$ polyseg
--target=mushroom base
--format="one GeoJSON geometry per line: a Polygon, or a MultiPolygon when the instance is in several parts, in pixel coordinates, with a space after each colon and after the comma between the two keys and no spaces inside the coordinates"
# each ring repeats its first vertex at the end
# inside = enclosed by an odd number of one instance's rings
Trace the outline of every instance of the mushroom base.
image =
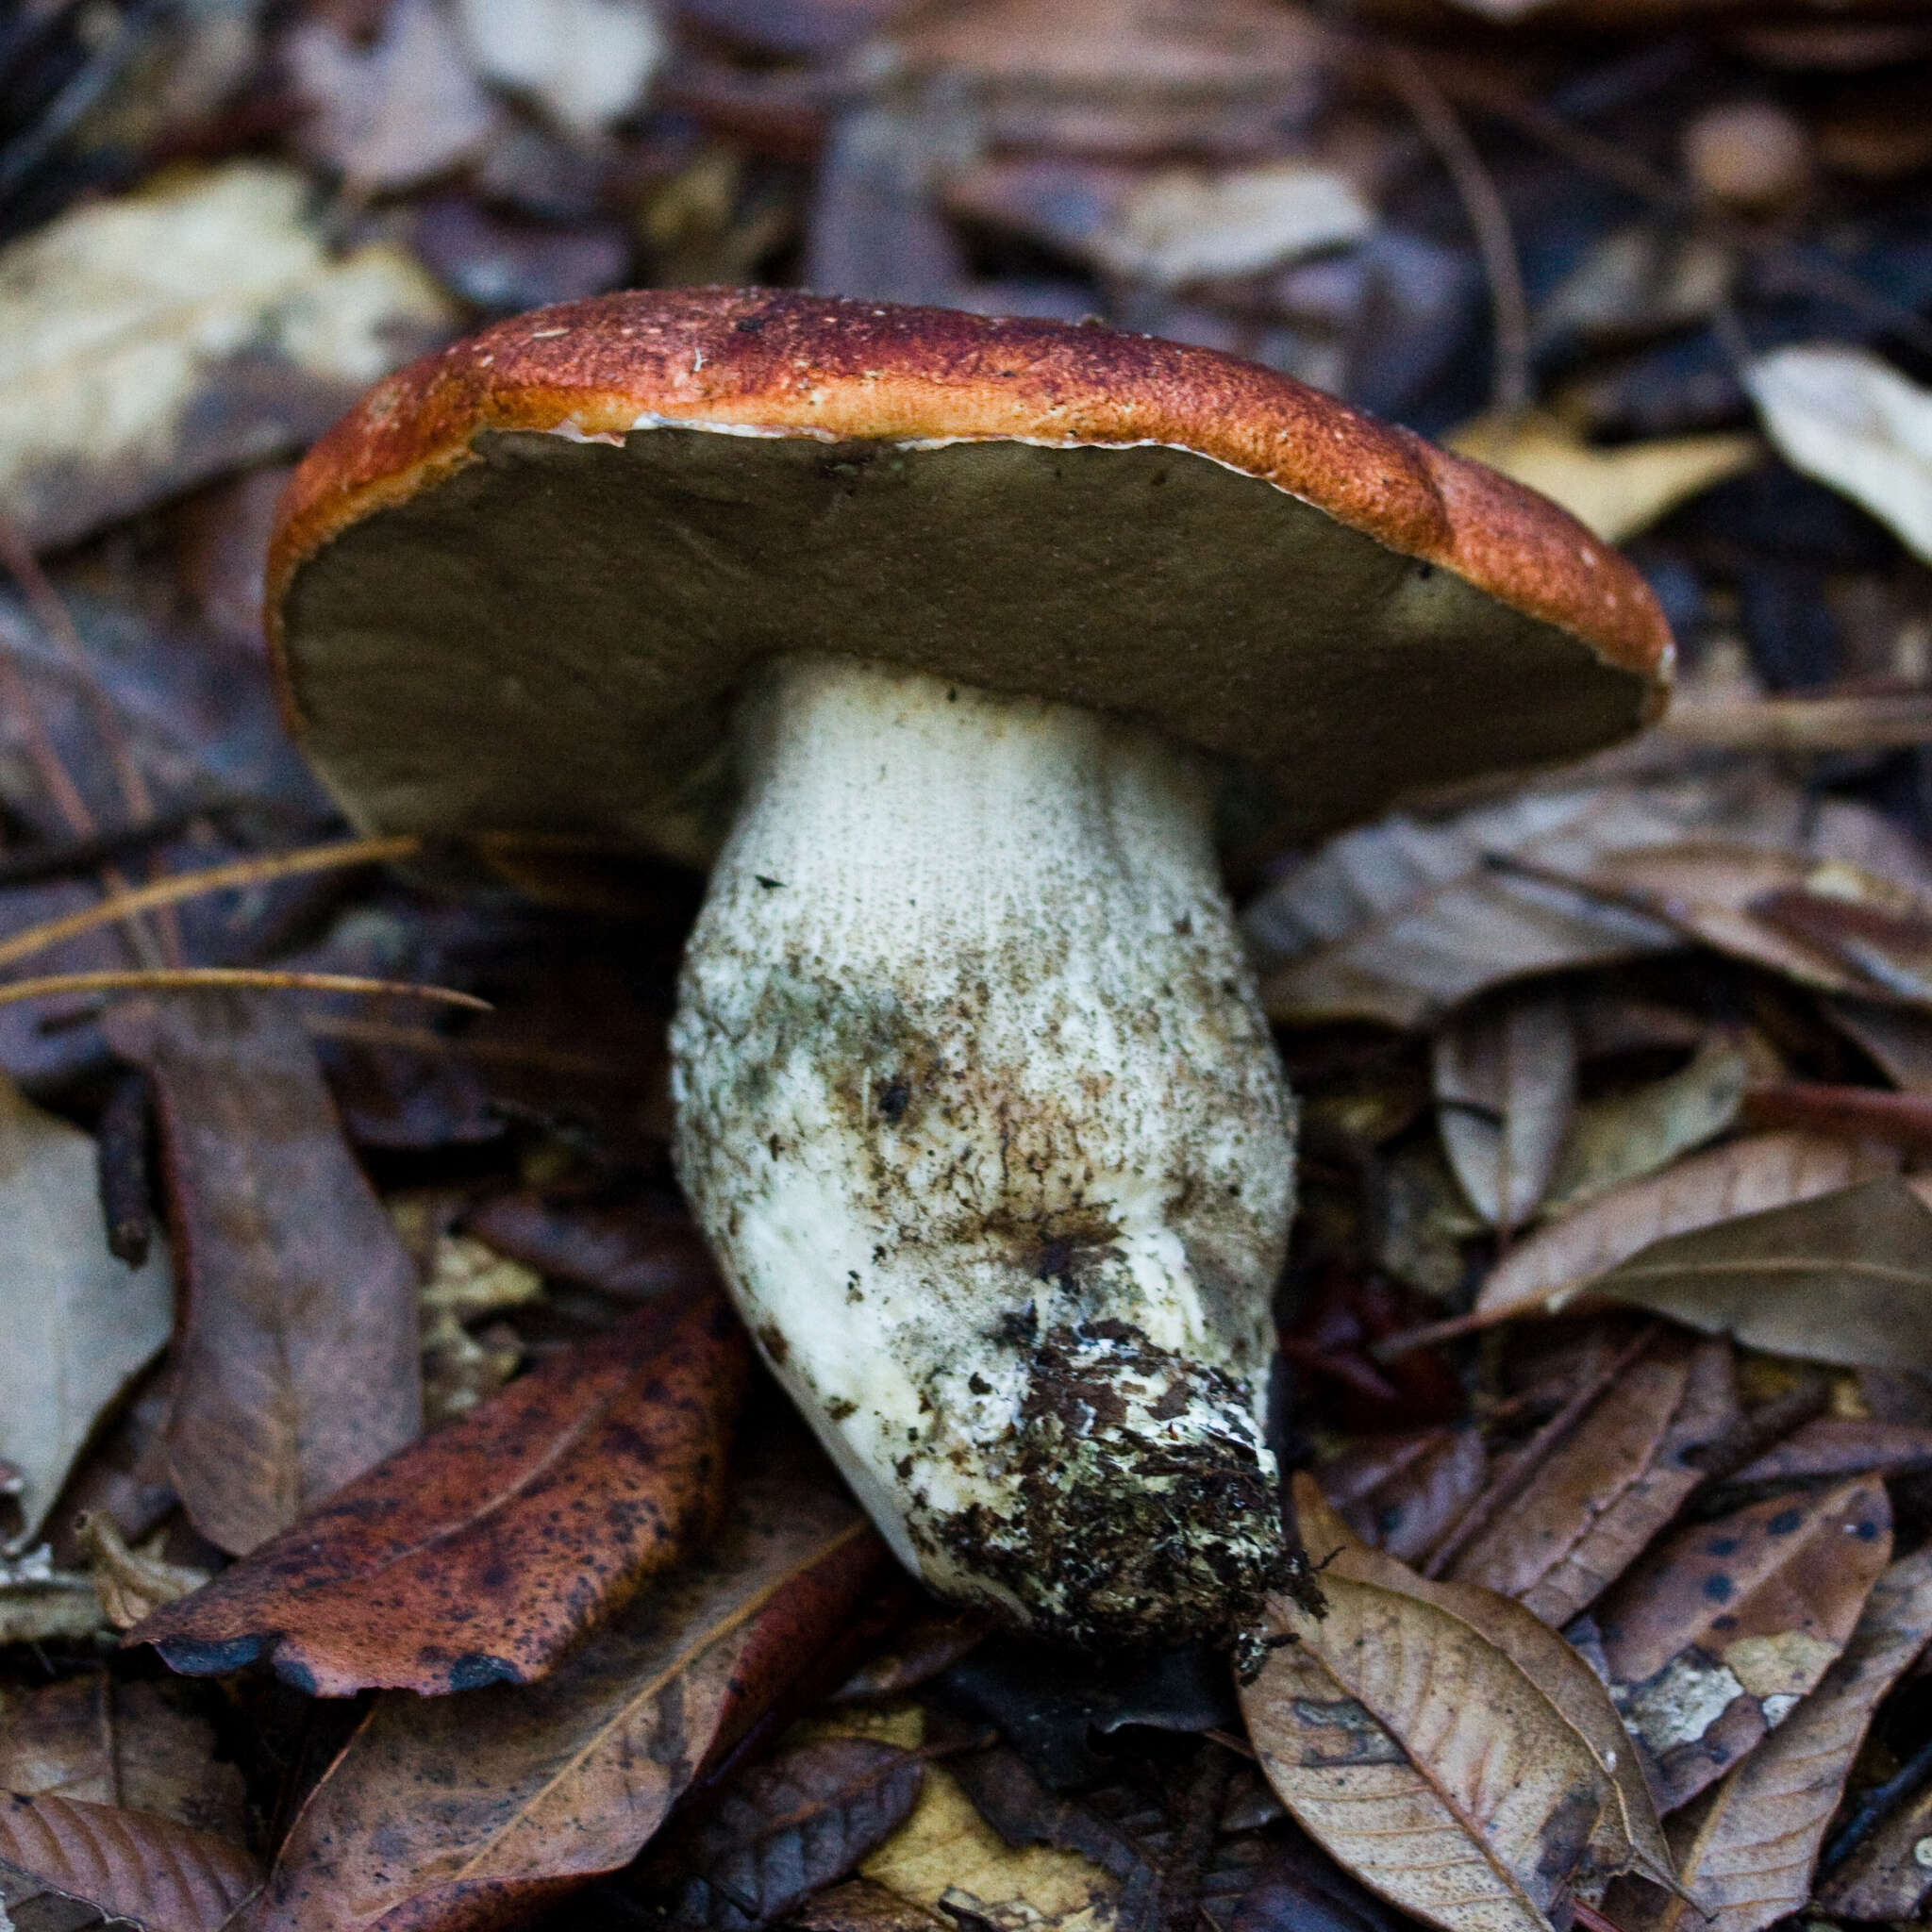
{"type": "Polygon", "coordinates": [[[1208,772],[1150,731],[1062,705],[1002,697],[856,660],[798,656],[769,666],[737,720],[743,801],[688,951],[673,1035],[678,1173],[758,1345],[905,1563],[937,1591],[1051,1639],[1142,1644],[1252,1636],[1265,1593],[1295,1576],[1260,1418],[1275,1346],[1269,1300],[1282,1262],[1292,1202],[1293,1112],[1214,866],[1208,772]]]}

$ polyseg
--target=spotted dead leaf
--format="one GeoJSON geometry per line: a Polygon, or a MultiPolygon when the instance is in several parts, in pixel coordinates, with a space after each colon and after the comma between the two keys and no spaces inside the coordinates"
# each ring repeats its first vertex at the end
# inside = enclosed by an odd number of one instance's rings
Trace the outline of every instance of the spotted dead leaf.
{"type": "Polygon", "coordinates": [[[37,548],[72,540],[229,468],[301,444],[327,425],[369,383],[448,333],[451,312],[424,272],[389,244],[372,243],[336,260],[305,213],[310,187],[295,170],[251,161],[176,177],[139,194],[84,205],[0,253],[0,505],[37,548]]]}
{"type": "Polygon", "coordinates": [[[1898,1157],[1887,1150],[1791,1131],[1746,1138],[1692,1157],[1660,1174],[1620,1187],[1523,1241],[1485,1279],[1475,1304],[1477,1315],[1492,1320],[1560,1304],[1584,1284],[1612,1270],[1654,1241],[1744,1215],[1816,1197],[1896,1170],[1898,1157]]]}
{"type": "Polygon", "coordinates": [[[523,1922],[536,1906],[632,1860],[699,1771],[716,1760],[845,1627],[890,1561],[874,1533],[802,1446],[789,1441],[742,1484],[724,1528],[693,1561],[636,1601],[537,1685],[496,1685],[426,1701],[407,1692],[384,1692],[297,1816],[264,1890],[235,1921],[235,1932],[420,1932],[456,1924],[474,1932],[523,1922]]]}
{"type": "Polygon", "coordinates": [[[23,1541],[34,1541],[73,1463],[103,1418],[168,1340],[173,1322],[173,1291],[167,1256],[158,1247],[134,1271],[109,1254],[101,1224],[95,1148],[89,1136],[32,1105],[0,1074],[0,1318],[7,1341],[0,1350],[0,1457],[13,1467],[23,1541]]]}
{"type": "Polygon", "coordinates": [[[36,1798],[0,1795],[0,1896],[17,1913],[41,1892],[84,1902],[107,1916],[155,1932],[215,1932],[261,1882],[256,1860],[241,1847],[156,1814],[52,1795],[36,1798]]]}
{"type": "Polygon", "coordinates": [[[1729,1346],[1722,1341],[1697,1343],[1672,1333],[1661,1337],[1606,1384],[1566,1435],[1550,1443],[1525,1491],[1461,1551],[1448,1572],[1451,1577],[1511,1595],[1554,1629],[1587,1608],[1627,1567],[1703,1478],[1690,1457],[1717,1437],[1737,1413],[1729,1346]]]}
{"type": "Polygon", "coordinates": [[[1687,1932],[1693,1924],[1711,1932],[1754,1932],[1806,1906],[1824,1837],[1876,1705],[1932,1637],[1932,1552],[1922,1552],[1890,1567],[1875,1584],[1845,1651],[1785,1723],[1707,1793],[1673,1821],[1670,1835],[1682,1880],[1698,1901],[1694,1914],[1685,1899],[1660,1895],[1648,1887],[1628,1886],[1608,1901],[1608,1914],[1624,1932],[1687,1932]]]}
{"type": "Polygon", "coordinates": [[[1891,1550],[1891,1515],[1884,1486],[1875,1480],[1856,1480],[1814,1496],[1773,1497],[1712,1522],[1690,1524],[1670,1535],[1602,1599],[1595,1612],[1617,1706],[1650,1755],[1649,1769],[1662,1809],[1673,1810],[1703,1791],[1788,1717],[1845,1647],[1891,1550]]]}
{"type": "Polygon", "coordinates": [[[1473,1427],[1458,1427],[1412,1432],[1394,1437],[1371,1438],[1349,1447],[1316,1472],[1324,1495],[1362,1541],[1407,1563],[1423,1558],[1481,1489],[1486,1462],[1481,1435],[1473,1427]]]}
{"type": "Polygon", "coordinates": [[[1257,1680],[1241,1693],[1249,1732],[1269,1782],[1299,1823],[1371,1889],[1444,1932],[1546,1932],[1572,1879],[1586,1868],[1619,1799],[1613,1774],[1519,1660],[1428,1585],[1429,1595],[1391,1586],[1393,1560],[1361,1549],[1329,1513],[1310,1479],[1297,1480],[1295,1507],[1313,1555],[1329,1558],[1321,1577],[1328,1613],[1318,1620],[1288,1603],[1276,1607],[1281,1632],[1296,1641],[1274,1650],[1257,1680]]]}
{"type": "Polygon", "coordinates": [[[388,1458],[193,1596],[163,1607],[132,1633],[179,1672],[227,1672],[264,1657],[285,1680],[310,1693],[335,1697],[379,1686],[433,1693],[540,1678],[587,1628],[678,1559],[716,1516],[724,1479],[725,1456],[749,1361],[741,1329],[715,1291],[694,1298],[645,1306],[609,1333],[558,1356],[458,1420],[388,1458]]]}
{"type": "Polygon", "coordinates": [[[1433,1038],[1432,1072],[1439,1132],[1445,1155],[1471,1203],[1491,1225],[1510,1230],[1533,1215],[1551,1179],[1574,1113],[1577,1058],[1574,1032],[1564,998],[1543,991],[1499,995],[1458,1016],[1433,1038]]]}

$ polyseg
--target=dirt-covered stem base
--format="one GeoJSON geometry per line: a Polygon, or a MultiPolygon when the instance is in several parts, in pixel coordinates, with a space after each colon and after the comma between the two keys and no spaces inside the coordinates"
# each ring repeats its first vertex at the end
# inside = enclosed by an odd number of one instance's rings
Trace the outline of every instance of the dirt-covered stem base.
{"type": "Polygon", "coordinates": [[[673,1035],[679,1173],[758,1344],[905,1562],[946,1596],[979,1603],[1041,1634],[1081,1642],[1167,1642],[1255,1630],[1262,1593],[1288,1577],[1274,1469],[1258,1421],[1274,1344],[1269,1307],[1292,1208],[1292,1110],[1213,861],[1208,774],[1152,732],[1064,706],[1003,697],[854,660],[798,657],[771,666],[738,719],[743,803],[690,945],[673,1035]]]}

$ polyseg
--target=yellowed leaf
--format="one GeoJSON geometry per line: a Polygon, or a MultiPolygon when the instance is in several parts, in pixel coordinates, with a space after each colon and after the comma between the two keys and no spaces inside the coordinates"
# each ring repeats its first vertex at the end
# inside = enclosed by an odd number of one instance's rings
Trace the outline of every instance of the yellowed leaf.
{"type": "Polygon", "coordinates": [[[1466,423],[1447,437],[1450,446],[1553,498],[1606,541],[1616,543],[1639,533],[1677,504],[1759,461],[1764,448],[1756,436],[1720,433],[1661,439],[1608,449],[1591,447],[1562,418],[1534,410],[1522,413],[1490,413],[1466,423]]]}

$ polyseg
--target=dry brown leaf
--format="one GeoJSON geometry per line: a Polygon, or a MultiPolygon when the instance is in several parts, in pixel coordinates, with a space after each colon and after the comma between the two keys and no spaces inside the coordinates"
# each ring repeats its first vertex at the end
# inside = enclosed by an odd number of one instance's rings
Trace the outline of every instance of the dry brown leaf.
{"type": "Polygon", "coordinates": [[[1663,1540],[1601,1600],[1596,1614],[1617,1707],[1651,1755],[1650,1774],[1662,1809],[1674,1809],[1708,1787],[1787,1717],[1842,1651],[1890,1554],[1891,1516],[1883,1484],[1858,1479],[1816,1496],[1774,1497],[1711,1522],[1686,1525],[1663,1540]]]}
{"type": "Polygon", "coordinates": [[[1876,1705],[1932,1636],[1932,1552],[1923,1552],[1890,1566],[1876,1582],[1845,1651],[1787,1721],[1707,1795],[1674,1822],[1669,1835],[1682,1881],[1698,1905],[1632,1885],[1607,1900],[1607,1914],[1625,1932],[1754,1932],[1806,1906],[1824,1837],[1876,1705]]]}
{"type": "Polygon", "coordinates": [[[1439,1131],[1444,1151],[1469,1200],[1491,1225],[1508,1231],[1533,1215],[1549,1183],[1574,1116],[1576,1086],[1576,1044],[1567,1007],[1560,994],[1524,991],[1484,1002],[1438,1032],[1433,1042],[1433,1079],[1439,1131]]]}
{"type": "MultiPolygon", "coordinates": [[[[1559,1718],[1584,1742],[1610,1783],[1609,1798],[1590,1842],[1584,1869],[1592,1875],[1637,1871],[1667,1886],[1674,1883],[1672,1862],[1652,1797],[1624,1725],[1605,1686],[1580,1654],[1524,1607],[1499,1593],[1474,1585],[1424,1578],[1382,1554],[1357,1547],[1342,1549],[1330,1567],[1441,1608],[1476,1631],[1514,1661],[1559,1718]]],[[[1297,1520],[1305,1540],[1326,1546],[1342,1529],[1309,1477],[1297,1475],[1294,1488],[1297,1520]]]]}
{"type": "Polygon", "coordinates": [[[1932,1892],[1932,1787],[1924,1788],[1905,1803],[1855,1847],[1840,1866],[1816,1885],[1816,1904],[1835,1918],[1905,1924],[1919,1922],[1927,1894],[1932,1892]]]}
{"type": "Polygon", "coordinates": [[[285,1002],[220,993],[133,1002],[110,1011],[103,1025],[117,1052],[145,1067],[155,1084],[169,1180],[170,1216],[185,1278],[187,1307],[168,1441],[174,1483],[197,1530],[224,1550],[241,1554],[286,1528],[298,1514],[415,1437],[421,1428],[415,1269],[345,1141],[307,1036],[285,1002]]]}
{"type": "Polygon", "coordinates": [[[1491,1320],[1559,1304],[1571,1291],[1628,1259],[1653,1241],[1740,1216],[1811,1198],[1896,1171],[1898,1160],[1892,1150],[1788,1132],[1753,1137],[1699,1154],[1658,1174],[1622,1186],[1522,1241],[1485,1279],[1475,1305],[1478,1315],[1491,1320]]]}
{"type": "Polygon", "coordinates": [[[1822,1004],[1836,1024],[1867,1052],[1894,1085],[1909,1092],[1932,1093],[1932,1016],[1915,1010],[1850,998],[1831,998],[1822,1004]]]}
{"type": "Polygon", "coordinates": [[[152,1813],[236,1844],[244,1841],[247,1830],[246,1790],[238,1766],[216,1758],[215,1733],[207,1719],[181,1707],[180,1686],[115,1678],[98,1670],[32,1689],[15,1688],[0,1693],[0,1790],[36,1798],[50,1795],[152,1813]]]}
{"type": "Polygon", "coordinates": [[[0,1456],[17,1471],[22,1544],[34,1541],[75,1457],[103,1418],[166,1342],[173,1324],[173,1291],[167,1256],[158,1248],[137,1271],[110,1256],[103,1228],[94,1144],[87,1135],[30,1104],[0,1074],[0,1302],[6,1342],[0,1349],[0,1456]]]}
{"type": "Polygon", "coordinates": [[[141,194],[80,206],[0,254],[0,502],[36,547],[64,542],[234,466],[297,445],[325,427],[369,383],[446,334],[453,317],[424,271],[389,244],[374,243],[334,261],[304,212],[311,188],[296,170],[252,161],[171,178],[141,194]]]}
{"type": "Polygon", "coordinates": [[[513,1923],[592,1875],[628,1863],[690,1784],[841,1632],[889,1560],[877,1538],[803,1447],[789,1440],[742,1485],[725,1526],[698,1559],[636,1602],[538,1685],[498,1685],[426,1700],[407,1692],[385,1692],[298,1814],[265,1889],[237,1922],[236,1932],[341,1932],[380,1925],[387,1932],[459,1924],[473,1932],[513,1923]]]}
{"type": "Polygon", "coordinates": [[[1687,1457],[1717,1438],[1736,1413],[1728,1344],[1665,1336],[1613,1379],[1566,1439],[1555,1446],[1526,1491],[1457,1557],[1448,1574],[1518,1599],[1544,1623],[1557,1629],[1586,1608],[1620,1575],[1703,1478],[1687,1457]]]}
{"type": "MultiPolygon", "coordinates": [[[[1583,1738],[1511,1656],[1460,1616],[1436,1603],[1356,1575],[1355,1562],[1388,1564],[1391,1559],[1343,1549],[1322,1574],[1328,1614],[1318,1620],[1288,1603],[1275,1608],[1282,1633],[1298,1640],[1272,1652],[1257,1679],[1241,1693],[1249,1732],[1270,1783],[1300,1824],[1372,1890],[1445,1932],[1548,1932],[1551,1912],[1585,1861],[1616,1799],[1613,1778],[1583,1738]]],[[[1311,1482],[1297,1482],[1297,1507],[1317,1562],[1328,1556],[1324,1509],[1311,1482]]]]}
{"type": "Polygon", "coordinates": [[[1827,1194],[1680,1234],[1654,1243],[1590,1283],[1590,1295],[1640,1306],[1708,1333],[1728,1333],[1747,1346],[1838,1366],[1886,1369],[1932,1369],[1932,1210],[1909,1182],[1886,1176],[1827,1194]]]}
{"type": "Polygon", "coordinates": [[[1737,1122],[1751,1067],[1747,1053],[1722,1036],[1703,1042],[1689,1065],[1663,1079],[1578,1108],[1543,1201],[1543,1213],[1551,1218],[1567,1214],[1615,1188],[1653,1173],[1727,1130],[1737,1122]]]}
{"type": "Polygon", "coordinates": [[[1407,1563],[1424,1557],[1482,1487],[1486,1460],[1480,1434],[1472,1427],[1420,1431],[1396,1437],[1372,1438],[1351,1446],[1315,1472],[1324,1494],[1354,1532],[1366,1542],[1407,1563]]]}
{"type": "Polygon", "coordinates": [[[215,1932],[260,1883],[259,1871],[251,1856],[235,1845],[150,1813],[55,1796],[33,1798],[0,1796],[0,1864],[28,1875],[43,1888],[88,1903],[152,1932],[215,1932]]]}
{"type": "Polygon", "coordinates": [[[1878,1473],[1891,1474],[1932,1467],[1932,1427],[1917,1424],[1822,1416],[1806,1423],[1787,1438],[1735,1473],[1733,1480],[1743,1484],[1878,1473]]]}

